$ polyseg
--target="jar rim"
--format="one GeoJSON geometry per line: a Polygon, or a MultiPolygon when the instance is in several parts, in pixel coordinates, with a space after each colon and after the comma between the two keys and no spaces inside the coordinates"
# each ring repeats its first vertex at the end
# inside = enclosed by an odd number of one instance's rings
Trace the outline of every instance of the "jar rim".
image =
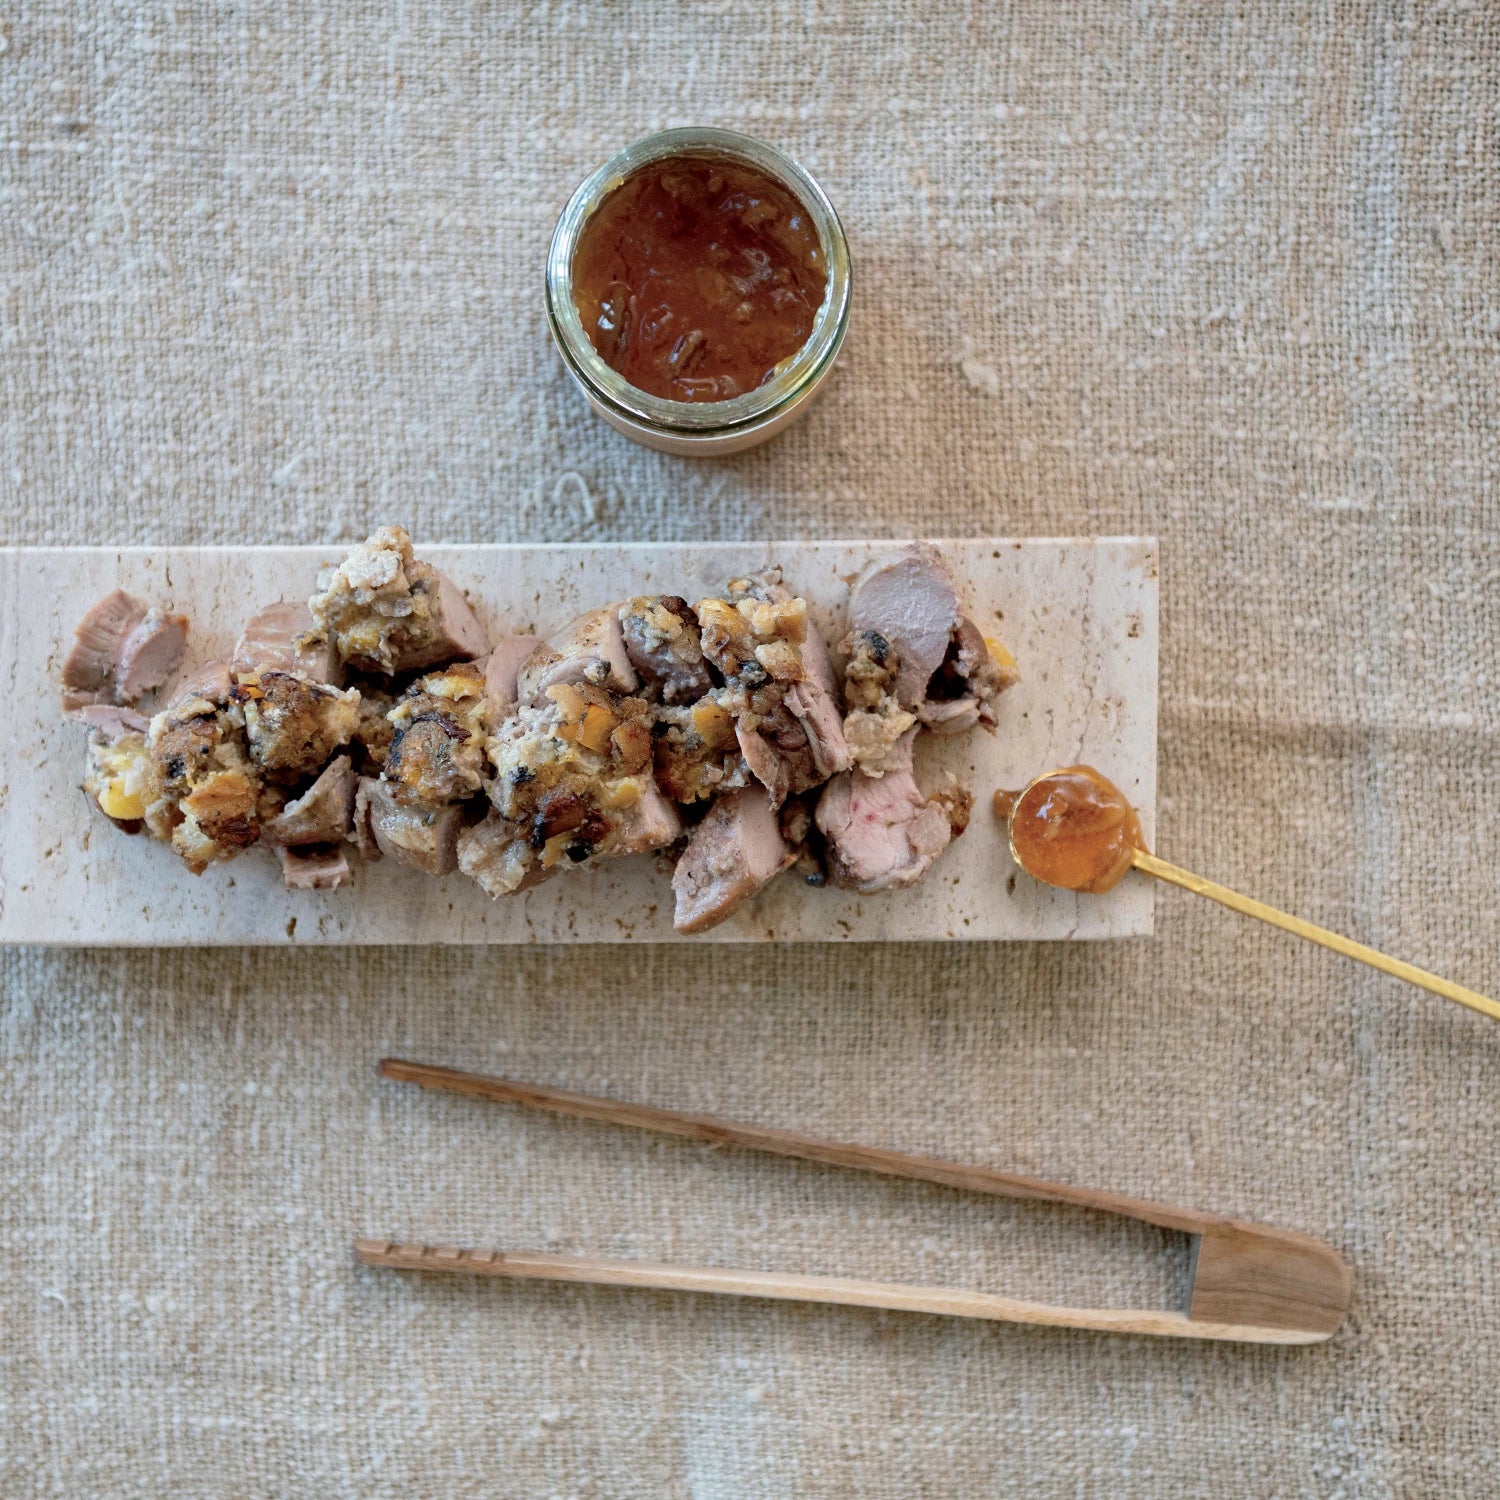
{"type": "Polygon", "coordinates": [[[663,130],[633,142],[600,165],[578,185],[559,218],[550,244],[546,270],[546,301],[550,331],[565,362],[595,400],[630,419],[669,433],[706,436],[760,424],[798,400],[819,382],[839,352],[847,325],[851,276],[847,242],[835,209],[816,180],[792,156],[754,137],[717,127],[699,126],[663,130]],[[581,231],[606,196],[634,170],[674,156],[710,156],[735,160],[765,173],[803,203],[815,228],[824,257],[827,283],[809,336],[797,352],[782,362],[770,380],[753,390],[725,400],[693,403],[655,396],[631,384],[599,355],[586,333],[573,296],[573,264],[581,231]]]}

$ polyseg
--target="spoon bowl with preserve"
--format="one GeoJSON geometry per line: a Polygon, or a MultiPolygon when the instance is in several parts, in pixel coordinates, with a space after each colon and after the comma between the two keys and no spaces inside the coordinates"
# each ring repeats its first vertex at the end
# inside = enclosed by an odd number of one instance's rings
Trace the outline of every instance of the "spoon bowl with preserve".
{"type": "Polygon", "coordinates": [[[994,812],[1006,824],[1011,852],[1017,864],[1039,882],[1072,891],[1099,895],[1110,890],[1133,869],[1200,895],[1499,1020],[1500,1003],[1472,990],[1246,896],[1166,861],[1146,849],[1137,813],[1123,793],[1093,767],[1079,765],[1054,770],[1034,779],[1018,792],[996,791],[994,812]]]}

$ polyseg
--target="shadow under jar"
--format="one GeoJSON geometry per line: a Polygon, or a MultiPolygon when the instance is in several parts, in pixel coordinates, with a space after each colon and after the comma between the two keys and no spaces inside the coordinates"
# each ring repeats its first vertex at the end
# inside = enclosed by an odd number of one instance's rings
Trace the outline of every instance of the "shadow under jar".
{"type": "Polygon", "coordinates": [[[661,132],[630,145],[591,174],[574,193],[557,224],[549,253],[546,284],[549,323],[563,361],[595,410],[624,435],[660,451],[692,456],[731,453],[763,442],[801,415],[835,363],[847,326],[851,288],[848,248],[837,215],[817,183],[789,156],[748,136],[704,126],[661,132]]]}

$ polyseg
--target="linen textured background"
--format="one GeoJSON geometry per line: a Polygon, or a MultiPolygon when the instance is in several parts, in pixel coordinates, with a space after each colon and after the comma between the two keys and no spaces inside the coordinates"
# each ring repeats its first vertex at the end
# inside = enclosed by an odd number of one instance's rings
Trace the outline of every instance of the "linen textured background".
{"type": "MultiPolygon", "coordinates": [[[[139,6],[31,0],[0,16],[0,540],[15,543],[345,541],[394,519],[429,541],[1155,532],[1164,544],[1160,848],[1191,867],[1495,993],[1500,817],[1500,517],[1496,492],[1500,335],[1500,12],[1491,4],[894,4],[139,6]],[[841,207],[856,261],[855,319],[840,370],[803,424],[759,452],[697,464],[641,451],[590,418],[546,343],[540,268],[557,209],[588,168],[648,128],[698,121],[749,129],[798,153],[841,207]]],[[[1493,1492],[1500,1399],[1496,1087],[1500,1027],[1164,890],[1154,940],[1093,946],[87,953],[17,950],[0,956],[0,1494],[45,1496],[1457,1495],[1493,1492]],[[371,1065],[390,1052],[1060,1177],[1302,1228],[1338,1244],[1356,1266],[1354,1314],[1334,1342],[1308,1351],[1192,1346],[845,1310],[359,1271],[349,1253],[356,1233],[943,1281],[1081,1301],[1161,1300],[1184,1281],[1182,1245],[1119,1225],[549,1120],[376,1082],[371,1065]]]]}

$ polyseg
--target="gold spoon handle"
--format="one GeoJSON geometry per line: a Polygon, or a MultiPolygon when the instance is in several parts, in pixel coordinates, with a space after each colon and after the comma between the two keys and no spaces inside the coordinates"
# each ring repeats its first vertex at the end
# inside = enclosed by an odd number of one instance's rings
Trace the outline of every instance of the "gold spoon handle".
{"type": "Polygon", "coordinates": [[[1248,897],[1188,871],[1139,849],[1133,856],[1134,866],[1146,873],[1323,946],[1331,950],[1468,1007],[1495,1020],[1500,1020],[1500,1003],[1457,984],[1248,897]]]}

